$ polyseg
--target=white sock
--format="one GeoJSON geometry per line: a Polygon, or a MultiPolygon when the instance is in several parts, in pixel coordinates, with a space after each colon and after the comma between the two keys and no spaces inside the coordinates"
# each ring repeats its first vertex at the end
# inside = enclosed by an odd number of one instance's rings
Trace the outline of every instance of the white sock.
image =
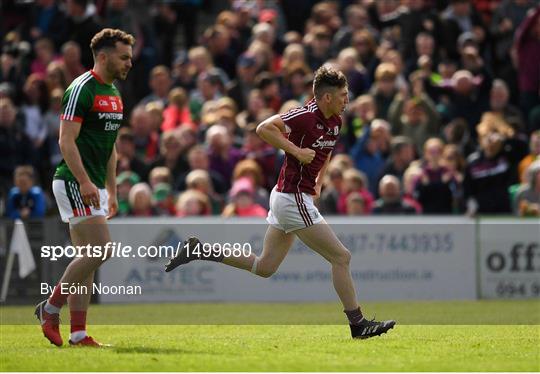
{"type": "Polygon", "coordinates": [[[44,307],[45,311],[50,314],[59,314],[61,309],[49,303],[49,301],[48,300],[44,307]]]}
{"type": "Polygon", "coordinates": [[[252,268],[251,269],[251,273],[255,274],[256,276],[257,274],[257,270],[258,258],[255,258],[253,262],[252,268]]]}
{"type": "Polygon", "coordinates": [[[74,343],[76,343],[80,341],[86,337],[87,335],[87,334],[85,330],[79,330],[81,331],[77,331],[70,333],[70,340],[74,343]]]}

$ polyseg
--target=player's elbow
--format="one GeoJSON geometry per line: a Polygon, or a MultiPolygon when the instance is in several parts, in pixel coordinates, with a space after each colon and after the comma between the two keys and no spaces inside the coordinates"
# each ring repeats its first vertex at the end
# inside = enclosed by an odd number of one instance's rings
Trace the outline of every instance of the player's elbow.
{"type": "Polygon", "coordinates": [[[256,134],[260,137],[262,138],[267,129],[266,126],[267,126],[266,122],[263,122],[259,124],[256,129],[256,134]]]}

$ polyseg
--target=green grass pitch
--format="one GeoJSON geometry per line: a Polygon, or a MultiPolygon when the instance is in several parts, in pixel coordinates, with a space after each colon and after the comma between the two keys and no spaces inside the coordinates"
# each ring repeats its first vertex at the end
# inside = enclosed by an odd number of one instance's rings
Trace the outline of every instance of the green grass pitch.
{"type": "MultiPolygon", "coordinates": [[[[367,315],[376,315],[378,319],[395,318],[399,323],[389,334],[366,340],[352,340],[338,303],[309,303],[287,304],[283,303],[233,304],[207,303],[115,305],[92,305],[89,317],[89,333],[102,342],[111,343],[112,347],[100,349],[64,347],[58,349],[46,341],[32,315],[33,307],[0,307],[0,371],[540,371],[540,300],[526,301],[394,302],[364,303],[363,307],[367,315]]],[[[66,322],[62,328],[64,339],[68,339],[69,327],[66,322]]],[[[62,314],[62,321],[69,321],[68,314],[62,314]]]]}

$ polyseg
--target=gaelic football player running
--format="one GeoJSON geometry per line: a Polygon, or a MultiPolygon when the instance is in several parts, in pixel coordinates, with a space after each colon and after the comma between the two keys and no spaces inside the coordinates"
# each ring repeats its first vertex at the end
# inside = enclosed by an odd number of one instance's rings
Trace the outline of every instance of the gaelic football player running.
{"type": "Polygon", "coordinates": [[[331,264],[334,287],[343,305],[345,313],[349,321],[352,338],[367,338],[384,334],[396,324],[393,320],[379,322],[365,319],[357,302],[355,290],[349,267],[351,255],[334,233],[314,205],[312,196],[319,196],[324,175],[333,150],[338,139],[342,121],[340,116],[348,103],[348,88],[345,76],[340,71],[324,66],[317,70],[313,83],[314,99],[301,108],[294,109],[282,115],[275,115],[262,122],[257,129],[257,134],[268,143],[286,152],[286,157],[280,172],[279,179],[270,196],[270,209],[267,220],[270,224],[265,235],[262,254],[243,257],[225,257],[221,254],[213,257],[202,257],[199,251],[189,250],[201,243],[195,238],[190,238],[185,246],[166,266],[166,271],[170,271],[178,266],[194,260],[207,260],[220,262],[238,268],[247,270],[262,277],[269,277],[277,270],[293,243],[296,236],[312,249],[324,257],[331,264]]]}
{"type": "MultiPolygon", "coordinates": [[[[132,49],[135,39],[130,35],[118,29],[103,29],[93,37],[90,44],[94,59],[94,68],[74,80],[65,92],[62,102],[62,110],[59,143],[63,158],[56,169],[53,184],[53,191],[63,222],[69,222],[71,240],[74,246],[87,245],[104,247],[110,240],[106,219],[115,215],[118,207],[115,182],[116,164],[115,140],[123,117],[123,104],[118,90],[113,83],[116,79],[125,79],[132,65],[132,49]]],[[[70,345],[100,346],[102,345],[86,334],[86,314],[90,299],[95,270],[103,263],[104,259],[90,256],[83,252],[84,257],[76,257],[68,266],[49,299],[42,302],[36,307],[35,313],[40,322],[44,336],[53,344],[61,346],[63,342],[59,329],[59,312],[63,305],[68,301],[71,318],[71,332],[69,341],[70,345]],[[60,284],[66,285],[64,291],[71,285],[86,286],[88,292],[84,294],[70,294],[62,291],[60,284]]]]}

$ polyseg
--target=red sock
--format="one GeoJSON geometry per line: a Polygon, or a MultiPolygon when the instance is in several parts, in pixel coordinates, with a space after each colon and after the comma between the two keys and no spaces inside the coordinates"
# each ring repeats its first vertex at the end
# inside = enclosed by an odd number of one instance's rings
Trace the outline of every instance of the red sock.
{"type": "Polygon", "coordinates": [[[60,284],[57,284],[52,294],[48,300],[49,303],[54,306],[58,308],[61,308],[66,302],[69,295],[69,293],[63,294],[61,292],[61,288],[60,284]]]}
{"type": "Polygon", "coordinates": [[[86,316],[87,312],[85,311],[70,311],[71,325],[71,333],[73,333],[77,331],[85,331],[86,329],[86,316]]]}

